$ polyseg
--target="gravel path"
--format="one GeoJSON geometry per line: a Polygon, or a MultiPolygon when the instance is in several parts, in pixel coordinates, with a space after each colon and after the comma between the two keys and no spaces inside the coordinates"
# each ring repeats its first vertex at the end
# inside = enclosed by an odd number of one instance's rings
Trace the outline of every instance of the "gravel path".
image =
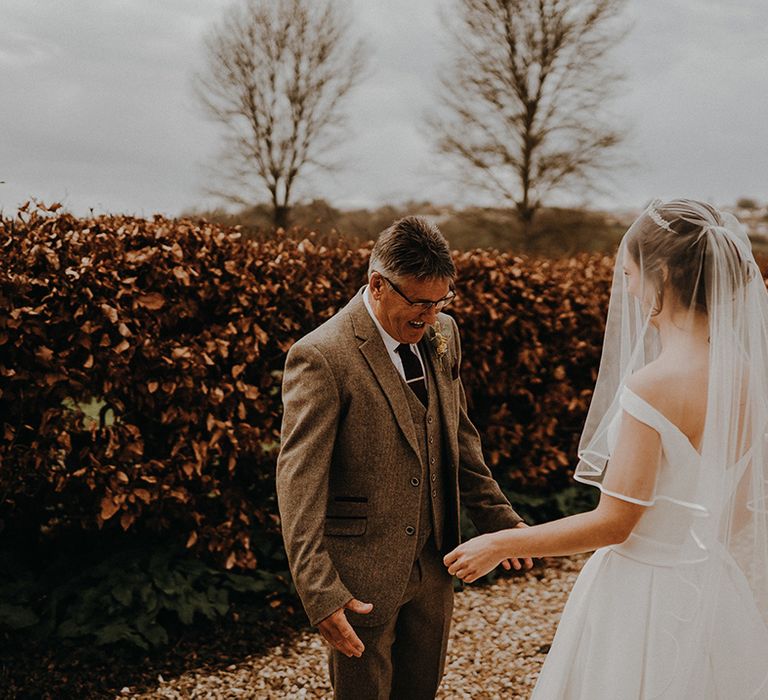
{"type": "MultiPolygon", "coordinates": [[[[470,586],[457,595],[445,675],[438,696],[439,700],[511,700],[528,698],[548,649],[567,596],[586,557],[582,556],[546,560],[546,566],[520,576],[504,579],[489,587],[470,586]]],[[[141,694],[133,694],[129,688],[123,689],[118,699],[148,700],[154,698],[202,700],[310,698],[330,699],[332,695],[326,669],[326,653],[323,640],[315,632],[304,632],[289,644],[279,646],[223,670],[210,671],[202,668],[187,672],[175,679],[159,679],[156,688],[141,694]]]]}

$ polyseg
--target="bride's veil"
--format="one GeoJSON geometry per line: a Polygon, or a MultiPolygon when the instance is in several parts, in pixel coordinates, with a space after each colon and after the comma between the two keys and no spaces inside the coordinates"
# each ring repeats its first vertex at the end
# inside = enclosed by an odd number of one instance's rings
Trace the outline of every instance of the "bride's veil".
{"type": "Polygon", "coordinates": [[[711,682],[745,692],[732,697],[762,697],[768,694],[768,658],[759,664],[707,656],[701,652],[716,638],[726,647],[751,650],[750,640],[765,640],[768,611],[768,295],[745,231],[734,216],[697,201],[679,199],[664,203],[655,199],[626,232],[617,255],[598,380],[580,443],[576,480],[596,485],[615,497],[650,506],[662,502],[686,534],[674,566],[690,595],[684,607],[669,605],[669,619],[662,623],[674,643],[674,685],[691,698],[711,682]],[[706,390],[706,420],[696,448],[701,456],[692,473],[673,480],[608,477],[611,424],[622,409],[619,399],[630,376],[660,355],[660,342],[653,318],[659,307],[672,305],[680,329],[698,321],[708,327],[709,357],[706,390]],[[643,284],[640,293],[630,294],[624,272],[628,259],[638,267],[643,284]]]}

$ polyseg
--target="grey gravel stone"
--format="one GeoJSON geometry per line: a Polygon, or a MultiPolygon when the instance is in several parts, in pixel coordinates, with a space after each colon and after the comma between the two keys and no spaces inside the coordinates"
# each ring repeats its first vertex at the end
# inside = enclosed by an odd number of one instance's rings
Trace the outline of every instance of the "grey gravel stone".
{"type": "MultiPolygon", "coordinates": [[[[545,560],[544,566],[522,575],[503,579],[490,586],[469,586],[457,595],[444,679],[437,697],[441,700],[522,700],[529,697],[554,634],[563,606],[587,555],[545,560]]],[[[321,637],[315,632],[304,632],[289,645],[284,644],[221,670],[211,671],[204,668],[189,671],[174,679],[164,679],[159,675],[157,687],[141,694],[132,694],[129,688],[122,689],[118,699],[148,700],[152,698],[166,698],[174,700],[282,699],[297,700],[319,698],[331,700],[332,694],[326,667],[326,647],[321,637]]]]}

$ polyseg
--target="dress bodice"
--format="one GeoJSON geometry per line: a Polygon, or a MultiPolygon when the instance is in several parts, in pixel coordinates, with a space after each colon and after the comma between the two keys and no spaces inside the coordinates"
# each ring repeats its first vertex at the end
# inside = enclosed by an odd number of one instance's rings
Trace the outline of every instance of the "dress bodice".
{"type": "MultiPolygon", "coordinates": [[[[710,469],[683,433],[659,411],[625,387],[619,397],[620,408],[608,429],[608,454],[615,454],[621,419],[627,414],[657,431],[661,441],[659,465],[641,465],[637,459],[605,466],[606,484],[590,478],[606,494],[646,507],[630,536],[622,543],[599,548],[585,564],[575,584],[531,700],[613,700],[620,698],[639,700],[709,700],[768,698],[768,628],[743,570],[716,536],[718,513],[707,509],[704,494],[710,469]],[[633,471],[653,467],[639,475],[633,471]],[[624,495],[611,488],[630,491],[624,495]]],[[[741,459],[752,458],[748,451],[741,459]]],[[[738,462],[732,471],[739,473],[738,462]]]]}
{"type": "MultiPolygon", "coordinates": [[[[700,455],[680,429],[659,411],[625,386],[620,396],[620,405],[623,411],[657,431],[661,440],[661,457],[652,498],[646,501],[632,500],[648,507],[628,539],[623,543],[614,547],[617,551],[650,563],[660,564],[699,560],[706,557],[691,528],[695,518],[708,516],[707,509],[697,501],[701,460],[700,455]]],[[[618,411],[609,427],[608,443],[611,453],[615,448],[622,411],[618,411]]],[[[615,497],[622,498],[621,494],[611,493],[615,497]]]]}

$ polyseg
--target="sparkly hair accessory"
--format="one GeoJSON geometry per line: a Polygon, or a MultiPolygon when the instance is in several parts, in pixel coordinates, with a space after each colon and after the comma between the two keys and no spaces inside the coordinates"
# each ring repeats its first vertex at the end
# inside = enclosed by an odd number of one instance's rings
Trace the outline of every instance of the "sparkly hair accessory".
{"type": "Polygon", "coordinates": [[[660,214],[657,209],[657,206],[661,204],[663,200],[655,199],[649,205],[647,213],[658,226],[674,234],[674,232],[670,225],[670,222],[666,221],[660,214]]]}

